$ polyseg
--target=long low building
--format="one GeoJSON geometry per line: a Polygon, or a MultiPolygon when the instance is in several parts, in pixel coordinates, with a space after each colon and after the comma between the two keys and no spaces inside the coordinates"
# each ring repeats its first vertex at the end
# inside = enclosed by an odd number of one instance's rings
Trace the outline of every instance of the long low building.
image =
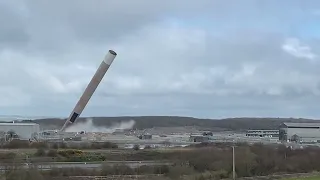
{"type": "Polygon", "coordinates": [[[279,136],[279,130],[247,130],[246,135],[248,137],[274,137],[278,138],[279,136]]]}
{"type": "Polygon", "coordinates": [[[6,134],[11,133],[13,133],[17,135],[19,139],[23,139],[26,140],[36,138],[38,134],[40,129],[39,124],[33,123],[0,123],[0,132],[2,132],[6,134]]]}
{"type": "Polygon", "coordinates": [[[320,140],[320,123],[283,123],[280,125],[279,132],[279,140],[283,141],[287,141],[306,142],[319,142],[320,140]]]}

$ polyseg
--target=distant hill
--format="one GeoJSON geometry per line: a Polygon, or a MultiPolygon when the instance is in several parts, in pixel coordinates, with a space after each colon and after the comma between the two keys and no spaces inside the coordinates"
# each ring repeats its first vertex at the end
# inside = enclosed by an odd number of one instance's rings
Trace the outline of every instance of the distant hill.
{"type": "MultiPolygon", "coordinates": [[[[134,128],[139,129],[143,129],[157,127],[171,127],[192,126],[201,127],[205,129],[218,130],[228,130],[241,131],[249,129],[277,129],[280,124],[284,122],[320,122],[319,120],[306,119],[284,118],[238,118],[216,119],[201,119],[189,117],[169,116],[122,116],[120,117],[92,117],[94,125],[107,127],[119,122],[124,121],[135,120],[134,128]]],[[[40,124],[41,127],[52,128],[61,128],[65,121],[65,119],[47,118],[45,119],[29,120],[25,120],[21,122],[34,122],[40,124]]],[[[79,118],[76,123],[84,122],[87,118],[79,118]]]]}

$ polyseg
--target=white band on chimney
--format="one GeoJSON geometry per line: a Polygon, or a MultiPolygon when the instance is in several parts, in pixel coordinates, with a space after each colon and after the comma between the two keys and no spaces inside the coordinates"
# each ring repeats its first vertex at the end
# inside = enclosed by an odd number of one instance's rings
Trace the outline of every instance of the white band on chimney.
{"type": "Polygon", "coordinates": [[[117,54],[113,51],[111,50],[110,49],[107,55],[106,55],[103,61],[110,66],[115,58],[117,54]]]}

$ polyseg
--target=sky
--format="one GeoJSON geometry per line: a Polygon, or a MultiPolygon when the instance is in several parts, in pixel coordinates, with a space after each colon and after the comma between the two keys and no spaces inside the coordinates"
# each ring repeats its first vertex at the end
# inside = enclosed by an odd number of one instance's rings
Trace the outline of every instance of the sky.
{"type": "Polygon", "coordinates": [[[183,0],[137,0],[133,1],[123,0],[98,0],[94,1],[80,0],[38,0],[30,1],[18,0],[12,1],[0,0],[0,115],[41,116],[67,117],[73,108],[109,49],[116,51],[118,55],[81,116],[177,115],[204,118],[251,117],[289,117],[320,118],[320,2],[316,0],[242,0],[203,0],[199,1],[183,0]]]}

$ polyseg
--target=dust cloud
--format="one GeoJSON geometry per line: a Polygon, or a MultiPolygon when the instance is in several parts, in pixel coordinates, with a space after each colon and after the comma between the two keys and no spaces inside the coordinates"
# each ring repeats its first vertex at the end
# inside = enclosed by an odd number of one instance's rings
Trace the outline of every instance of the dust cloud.
{"type": "Polygon", "coordinates": [[[69,132],[78,132],[82,131],[89,132],[97,132],[112,133],[116,131],[122,131],[128,129],[132,129],[135,124],[135,120],[123,121],[119,123],[115,123],[109,127],[99,126],[95,126],[91,118],[87,118],[85,122],[81,122],[74,124],[71,125],[64,131],[69,132]]]}

